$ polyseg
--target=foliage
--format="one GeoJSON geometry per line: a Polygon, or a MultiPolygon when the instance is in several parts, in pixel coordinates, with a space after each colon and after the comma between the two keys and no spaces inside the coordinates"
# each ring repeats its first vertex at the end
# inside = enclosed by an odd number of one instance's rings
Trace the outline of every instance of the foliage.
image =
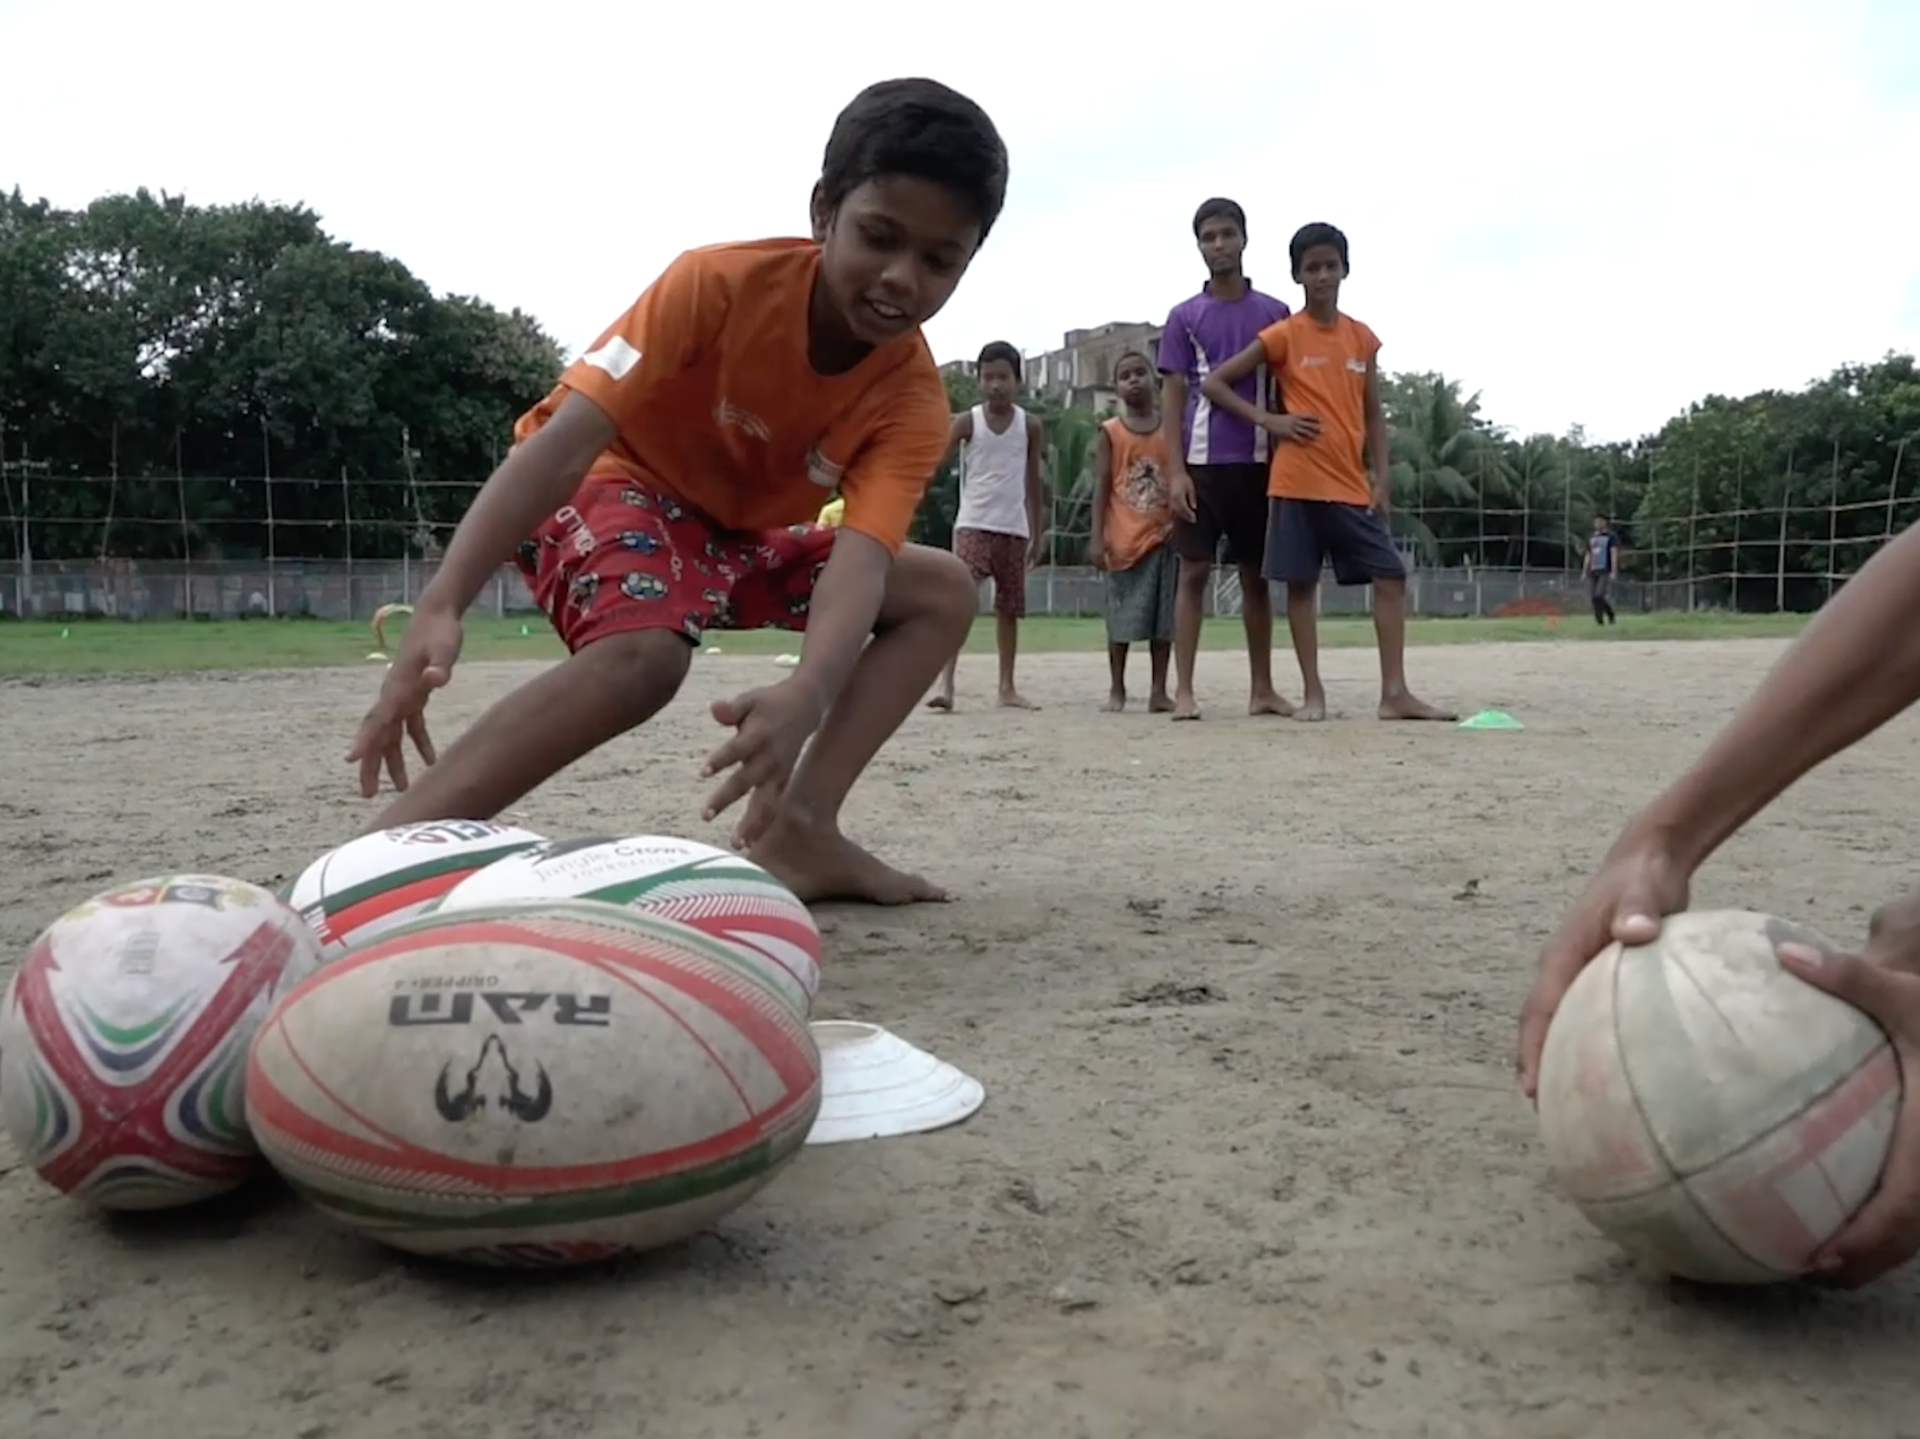
{"type": "Polygon", "coordinates": [[[1710,395],[1650,435],[1630,444],[1593,445],[1582,433],[1515,437],[1485,420],[1474,397],[1440,374],[1390,376],[1382,393],[1391,428],[1396,527],[1430,564],[1552,568],[1577,566],[1585,534],[1597,513],[1609,516],[1628,542],[1628,574],[1670,582],[1704,575],[1700,601],[1804,609],[1824,599],[1828,584],[1805,576],[1851,572],[1913,516],[1917,476],[1905,450],[1920,437],[1920,374],[1911,355],[1889,354],[1877,363],[1846,366],[1799,392],[1767,391],[1736,400],[1710,395]],[[1729,582],[1735,572],[1757,581],[1738,588],[1729,582]]]}
{"type": "MultiPolygon", "coordinates": [[[[308,208],[260,203],[205,207],[143,190],[67,211],[0,193],[0,461],[11,461],[0,512],[0,558],[16,554],[20,475],[33,481],[34,554],[49,558],[257,555],[394,556],[455,521],[509,442],[512,420],[550,387],[562,367],[560,349],[532,318],[467,297],[437,296],[395,259],[335,242],[308,208]]],[[[1628,541],[1628,573],[1667,582],[1739,571],[1753,578],[1730,596],[1718,579],[1701,580],[1703,602],[1809,608],[1829,586],[1791,576],[1850,572],[1911,515],[1919,477],[1905,450],[1920,437],[1920,374],[1911,355],[1843,367],[1800,391],[1706,397],[1639,441],[1596,445],[1582,434],[1514,436],[1484,415],[1479,396],[1439,373],[1386,376],[1396,529],[1428,565],[1552,569],[1576,567],[1594,513],[1608,513],[1628,541]]],[[[1030,394],[1022,401],[1044,423],[1055,563],[1082,562],[1097,416],[1030,394]]],[[[922,543],[948,545],[959,493],[956,464],[937,473],[914,530],[922,543]]],[[[955,411],[978,402],[977,384],[963,372],[946,377],[955,411]]]]}
{"type": "Polygon", "coordinates": [[[283,550],[293,536],[308,556],[347,554],[370,556],[399,553],[410,525],[454,522],[471,494],[467,488],[394,485],[395,476],[479,482],[503,453],[513,418],[550,388],[561,367],[560,350],[531,317],[463,297],[437,297],[398,261],[332,241],[310,209],[259,203],[204,208],[147,192],[103,198],[77,213],[25,201],[17,190],[0,198],[0,458],[41,460],[52,476],[110,476],[109,484],[44,481],[34,486],[34,516],[58,522],[35,528],[34,552],[48,558],[100,555],[258,555],[273,541],[266,520],[319,522],[276,531],[283,550]],[[304,478],[309,484],[261,484],[262,473],[304,478]]]}

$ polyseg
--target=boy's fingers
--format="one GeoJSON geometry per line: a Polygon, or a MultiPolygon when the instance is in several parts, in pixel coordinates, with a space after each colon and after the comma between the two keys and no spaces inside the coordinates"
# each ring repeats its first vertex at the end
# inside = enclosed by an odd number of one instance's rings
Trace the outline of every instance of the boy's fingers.
{"type": "Polygon", "coordinates": [[[710,707],[710,712],[715,720],[724,726],[737,727],[742,725],[758,701],[761,691],[753,690],[734,697],[715,700],[710,707]]]}
{"type": "Polygon", "coordinates": [[[1816,1273],[1846,1287],[1857,1287],[1908,1261],[1920,1247],[1920,1115],[1903,1119],[1896,1127],[1889,1155],[1875,1191],[1844,1229],[1816,1255],[1816,1273]]]}
{"type": "Polygon", "coordinates": [[[706,820],[711,821],[756,787],[762,766],[749,761],[732,769],[710,797],[703,816],[706,820]]]}
{"type": "Polygon", "coordinates": [[[1859,954],[1839,951],[1824,953],[1806,944],[1788,943],[1778,946],[1776,953],[1783,966],[1797,977],[1867,1014],[1883,1027],[1896,1033],[1913,1002],[1908,986],[1901,977],[1863,959],[1859,954]]]}
{"type": "Polygon", "coordinates": [[[710,753],[703,765],[702,777],[710,778],[740,763],[751,755],[757,748],[757,742],[742,729],[734,734],[710,753]]]}
{"type": "Polygon", "coordinates": [[[416,713],[407,720],[407,730],[424,764],[431,766],[437,762],[437,756],[426,725],[423,713],[416,713]]]}
{"type": "Polygon", "coordinates": [[[1582,911],[1588,917],[1571,920],[1542,948],[1535,981],[1522,1010],[1516,1066],[1523,1092],[1531,1100],[1537,1093],[1539,1063],[1549,1027],[1562,998],[1582,969],[1614,940],[1631,946],[1651,942],[1659,933],[1658,906],[1642,903],[1637,895],[1632,895],[1598,926],[1591,925],[1592,910],[1582,911]]]}
{"type": "Polygon", "coordinates": [[[396,791],[405,791],[409,782],[406,764],[398,735],[394,735],[389,741],[386,757],[386,765],[389,777],[396,791]]]}
{"type": "Polygon", "coordinates": [[[747,810],[734,832],[732,843],[735,850],[746,851],[768,831],[777,817],[784,794],[784,785],[769,783],[755,788],[749,798],[747,810]]]}

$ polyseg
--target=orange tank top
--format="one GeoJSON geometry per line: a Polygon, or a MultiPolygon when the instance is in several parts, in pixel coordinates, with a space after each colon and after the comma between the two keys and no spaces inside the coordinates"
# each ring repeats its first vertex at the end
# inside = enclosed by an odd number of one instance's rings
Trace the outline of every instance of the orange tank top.
{"type": "Polygon", "coordinates": [[[1132,568],[1168,539],[1173,525],[1166,479],[1167,450],[1164,433],[1158,425],[1144,435],[1133,430],[1117,415],[1102,424],[1109,443],[1108,503],[1103,525],[1109,568],[1117,571],[1132,568]]]}

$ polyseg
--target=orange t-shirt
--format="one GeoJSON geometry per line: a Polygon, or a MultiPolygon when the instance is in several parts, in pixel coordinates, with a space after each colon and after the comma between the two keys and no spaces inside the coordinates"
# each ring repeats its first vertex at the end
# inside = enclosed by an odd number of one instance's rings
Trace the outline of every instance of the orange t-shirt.
{"type": "Polygon", "coordinates": [[[1270,462],[1269,497],[1369,505],[1373,501],[1372,486],[1365,460],[1367,374],[1381,343],[1369,326],[1342,313],[1331,326],[1322,326],[1303,310],[1260,331],[1260,339],[1287,413],[1318,417],[1319,435],[1311,442],[1278,441],[1270,462]]]}
{"type": "Polygon", "coordinates": [[[820,376],[809,362],[809,312],[820,247],[807,239],[777,239],[690,249],[679,256],[562,376],[557,388],[516,423],[515,442],[525,440],[550,418],[569,390],[584,395],[608,412],[618,435],[590,472],[660,485],[731,530],[766,529],[813,521],[836,487],[846,502],[843,527],[864,533],[897,552],[947,447],[950,418],[945,390],[924,338],[916,331],[876,349],[844,375],[820,376]]]}
{"type": "Polygon", "coordinates": [[[1168,487],[1165,480],[1168,452],[1163,429],[1158,424],[1146,435],[1130,430],[1122,417],[1116,416],[1102,423],[1109,442],[1108,502],[1103,525],[1109,570],[1126,570],[1139,563],[1170,536],[1173,522],[1168,487]]]}

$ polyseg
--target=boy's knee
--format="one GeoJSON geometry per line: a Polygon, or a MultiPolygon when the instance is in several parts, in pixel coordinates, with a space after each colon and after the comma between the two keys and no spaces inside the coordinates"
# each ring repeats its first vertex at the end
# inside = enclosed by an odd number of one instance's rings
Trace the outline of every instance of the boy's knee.
{"type": "Polygon", "coordinates": [[[1210,563],[1183,558],[1179,561],[1177,583],[1180,589],[1192,594],[1203,594],[1210,580],[1212,568],[1210,563]]]}
{"type": "Polygon", "coordinates": [[[895,578],[900,584],[901,618],[923,617],[939,623],[943,628],[964,630],[971,626],[979,607],[979,589],[967,565],[949,552],[915,546],[910,560],[896,561],[895,578]]]}
{"type": "Polygon", "coordinates": [[[608,635],[582,648],[572,659],[583,679],[614,704],[632,703],[637,707],[647,705],[657,708],[658,687],[666,685],[676,692],[690,670],[693,645],[676,630],[650,629],[608,635]]]}

